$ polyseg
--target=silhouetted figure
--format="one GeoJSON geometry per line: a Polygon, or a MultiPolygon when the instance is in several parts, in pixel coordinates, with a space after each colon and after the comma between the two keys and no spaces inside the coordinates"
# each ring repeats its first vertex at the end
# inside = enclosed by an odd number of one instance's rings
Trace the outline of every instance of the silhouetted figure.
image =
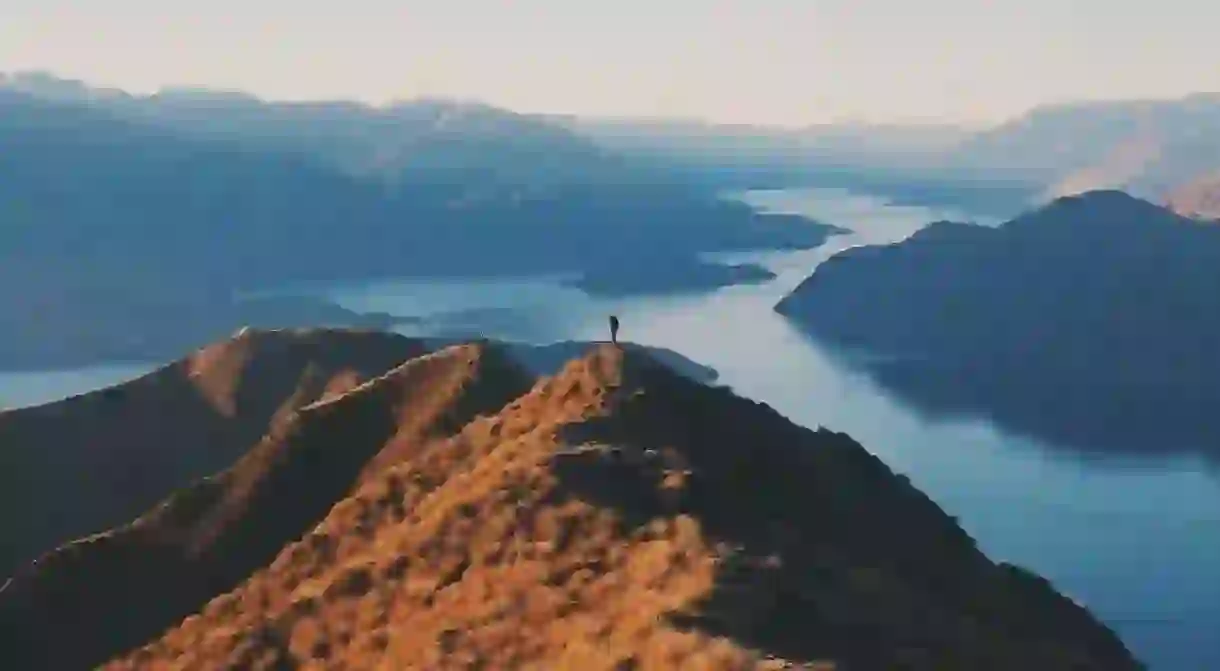
{"type": "Polygon", "coordinates": [[[612,343],[617,344],[617,335],[620,324],[617,316],[611,315],[609,318],[610,331],[612,343]]]}

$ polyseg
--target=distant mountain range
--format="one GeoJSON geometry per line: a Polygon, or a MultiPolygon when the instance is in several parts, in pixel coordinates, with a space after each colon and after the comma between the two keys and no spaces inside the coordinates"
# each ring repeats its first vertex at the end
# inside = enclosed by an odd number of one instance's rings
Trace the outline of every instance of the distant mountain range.
{"type": "MultiPolygon", "coordinates": [[[[940,508],[845,434],[797,427],[767,407],[685,378],[637,346],[591,345],[550,375],[537,377],[497,343],[471,342],[428,351],[420,342],[388,335],[312,331],[244,334],[184,359],[179,370],[65,403],[0,416],[27,429],[25,454],[56,454],[66,470],[104,464],[92,477],[180,478],[174,491],[132,521],[50,550],[0,585],[0,664],[13,669],[262,668],[520,668],[911,669],[915,670],[1020,669],[1124,671],[1142,668],[1113,633],[1035,574],[989,560],[940,508]],[[173,462],[217,462],[226,451],[229,465],[201,478],[184,478],[173,462]],[[221,432],[213,445],[196,440],[241,415],[245,432],[221,432]],[[105,435],[103,444],[63,443],[63,423],[70,420],[82,442],[105,435]],[[193,386],[202,414],[183,404],[193,386]]],[[[4,510],[36,515],[51,500],[67,515],[88,513],[71,482],[66,475],[62,486],[14,493],[4,510]]]]}
{"type": "MultiPolygon", "coordinates": [[[[1176,100],[1094,102],[1047,105],[992,128],[928,124],[889,125],[831,124],[801,128],[776,128],[683,121],[561,118],[560,123],[606,148],[631,156],[696,171],[707,179],[752,186],[813,183],[865,191],[916,204],[967,206],[982,213],[1012,216],[1028,206],[1043,204],[1056,197],[1101,189],[1120,189],[1158,203],[1183,204],[1181,214],[1192,214],[1191,199],[1178,193],[1182,187],[1220,172],[1220,94],[1199,94],[1176,100]]],[[[1219,216],[1210,205],[1201,214],[1219,216]]]]}
{"type": "Polygon", "coordinates": [[[956,206],[987,215],[1006,216],[1028,204],[1038,190],[1028,182],[965,174],[941,165],[956,147],[973,136],[979,129],[939,124],[881,125],[849,123],[790,128],[709,123],[700,121],[555,117],[554,121],[603,147],[706,187],[739,189],[820,186],[845,188],[915,204],[956,206]]]}
{"type": "Polygon", "coordinates": [[[1101,189],[1118,189],[1164,204],[1176,188],[1220,169],[1220,94],[1199,94],[1177,100],[1098,102],[1058,105],[1039,108],[1022,117],[966,139],[953,149],[945,165],[952,170],[981,173],[1041,185],[1043,199],[1101,189]]]}
{"type": "Polygon", "coordinates": [[[69,366],[102,359],[158,358],[209,341],[244,323],[271,327],[363,321],[331,306],[274,300],[237,304],[235,294],[307,282],[356,281],[393,277],[534,275],[552,273],[590,273],[605,287],[630,267],[632,286],[661,291],[722,284],[726,274],[707,271],[702,252],[816,247],[838,229],[803,220],[757,215],[750,208],[628,162],[567,131],[530,117],[476,105],[424,101],[379,109],[350,103],[268,103],[239,94],[181,91],[141,97],[28,74],[0,83],[0,321],[0,368],[69,366]]]}
{"type": "Polygon", "coordinates": [[[560,127],[531,116],[516,114],[481,104],[441,100],[425,100],[375,107],[351,101],[284,102],[266,101],[245,93],[173,87],[148,96],[92,88],[83,82],[59,79],[46,73],[23,73],[0,78],[0,88],[59,104],[78,105],[198,140],[223,140],[251,151],[299,152],[358,177],[376,177],[391,183],[477,181],[477,187],[524,190],[553,188],[562,184],[617,183],[628,181],[646,183],[641,169],[560,127]]]}
{"type": "Polygon", "coordinates": [[[399,180],[478,177],[518,188],[541,189],[561,183],[705,183],[771,187],[814,180],[826,186],[848,186],[925,204],[963,203],[995,213],[1013,214],[1022,207],[1089,190],[1120,189],[1159,203],[1170,202],[1177,189],[1220,171],[1220,94],[1201,93],[1179,99],[1048,104],[995,127],[929,123],[885,124],[841,122],[787,128],[741,124],[719,124],[693,119],[602,118],[565,115],[517,115],[476,103],[424,100],[376,108],[348,101],[270,103],[243,93],[180,88],[140,97],[35,72],[0,76],[0,87],[50,100],[91,104],[124,116],[196,135],[237,139],[252,146],[307,151],[354,175],[399,180]]]}
{"type": "Polygon", "coordinates": [[[1169,195],[1168,204],[1174,211],[1187,216],[1201,219],[1220,220],[1220,172],[1215,172],[1188,183],[1176,189],[1169,195]]]}
{"type": "Polygon", "coordinates": [[[851,249],[830,258],[776,307],[819,338],[865,354],[849,357],[888,388],[929,413],[984,414],[1008,428],[1093,454],[1193,454],[1220,461],[1220,433],[1211,403],[1220,393],[1220,225],[1189,219],[1121,192],[1101,191],[1060,199],[996,228],[948,222],[934,223],[899,244],[851,249]]]}
{"type": "Polygon", "coordinates": [[[647,154],[675,158],[687,157],[729,163],[746,163],[787,156],[794,164],[883,167],[920,164],[925,156],[940,154],[971,136],[972,128],[946,124],[880,124],[846,123],[813,125],[800,128],[781,128],[740,124],[718,124],[696,120],[601,118],[554,116],[550,120],[592,140],[600,146],[628,155],[647,154]]]}

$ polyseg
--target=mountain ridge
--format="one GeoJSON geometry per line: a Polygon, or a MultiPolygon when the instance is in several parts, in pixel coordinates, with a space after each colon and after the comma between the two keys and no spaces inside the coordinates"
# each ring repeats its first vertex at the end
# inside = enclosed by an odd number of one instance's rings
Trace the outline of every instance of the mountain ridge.
{"type": "Polygon", "coordinates": [[[184,482],[227,467],[271,427],[302,406],[353,387],[403,361],[428,351],[424,342],[371,331],[294,330],[278,332],[244,331],[225,341],[211,345],[127,383],[33,408],[0,411],[0,457],[6,462],[0,470],[0,509],[12,539],[0,553],[0,573],[7,575],[16,563],[71,537],[90,534],[132,518],[184,482]],[[26,514],[30,509],[41,511],[42,517],[26,514]]]}
{"type": "MultiPolygon", "coordinates": [[[[482,411],[493,411],[528,387],[530,377],[504,357],[475,344],[423,354],[355,387],[301,407],[272,429],[231,467],[178,492],[132,524],[78,541],[40,557],[25,571],[14,576],[0,598],[9,610],[0,617],[11,628],[25,622],[62,621],[68,611],[79,628],[61,624],[55,632],[74,641],[71,647],[34,648],[25,662],[32,668],[80,668],[104,661],[103,649],[132,647],[201,606],[207,599],[236,585],[246,574],[270,561],[283,545],[302,534],[370,470],[378,470],[404,457],[403,449],[424,438],[445,435],[447,426],[461,426],[482,411]],[[334,432],[336,427],[350,427],[343,450],[323,450],[310,436],[334,432]],[[124,594],[136,594],[149,589],[148,598],[127,597],[123,618],[111,619],[105,615],[124,594]],[[486,373],[491,387],[479,379],[486,373]]],[[[32,632],[18,638],[37,638],[37,624],[32,632]]]]}
{"type": "MultiPolygon", "coordinates": [[[[216,586],[194,614],[136,647],[102,641],[92,650],[113,669],[177,666],[280,668],[323,663],[341,668],[447,668],[471,664],[667,668],[686,663],[715,668],[770,668],[784,660],[817,668],[999,668],[1139,668],[1116,637],[1077,606],[1025,572],[992,563],[942,510],[846,435],[796,426],[766,406],[680,376],[635,345],[595,345],[554,375],[533,381],[491,345],[458,345],[406,362],[396,371],[299,411],[264,440],[304,441],[327,459],[351,459],[393,447],[381,430],[388,408],[402,408],[389,423],[410,433],[384,460],[372,459],[346,487],[320,519],[260,566],[251,568],[234,590],[216,586]],[[475,352],[493,357],[482,385],[509,383],[469,413],[443,398],[475,352]],[[400,406],[382,399],[377,412],[318,423],[300,418],[356,405],[407,378],[427,381],[400,406]],[[437,432],[410,432],[411,416],[438,417],[437,432]],[[440,365],[458,375],[402,375],[440,365]],[[369,433],[368,450],[343,447],[369,433]]],[[[0,635],[37,649],[28,654],[72,655],[70,647],[53,644],[65,625],[101,636],[106,599],[97,600],[91,619],[71,588],[59,592],[62,606],[34,597],[38,584],[73,584],[51,567],[41,582],[22,575],[0,594],[0,635]]],[[[164,596],[155,589],[123,590],[129,613],[164,596]]],[[[275,535],[259,533],[228,545],[215,561],[248,553],[251,540],[275,535]]],[[[78,565],[78,583],[97,590],[99,583],[78,565]]],[[[247,514],[276,518],[264,504],[246,507],[247,514]]],[[[163,525],[183,518],[159,509],[163,525]]]]}
{"type": "MultiPolygon", "coordinates": [[[[352,390],[409,359],[453,345],[470,344],[471,338],[414,338],[371,330],[322,328],[272,329],[243,328],[225,340],[212,343],[128,382],[38,406],[0,411],[0,466],[0,510],[10,511],[2,517],[11,541],[0,548],[0,575],[5,577],[21,563],[73,537],[87,536],[135,517],[185,481],[224,469],[267,432],[275,429],[302,407],[352,390]],[[43,512],[41,519],[24,513],[31,508],[43,512]],[[183,434],[179,422],[194,429],[183,434]]],[[[511,357],[535,376],[552,374],[588,343],[562,342],[545,345],[504,343],[511,357]]],[[[651,354],[678,372],[707,382],[715,379],[717,372],[669,350],[650,349],[651,354]]]]}

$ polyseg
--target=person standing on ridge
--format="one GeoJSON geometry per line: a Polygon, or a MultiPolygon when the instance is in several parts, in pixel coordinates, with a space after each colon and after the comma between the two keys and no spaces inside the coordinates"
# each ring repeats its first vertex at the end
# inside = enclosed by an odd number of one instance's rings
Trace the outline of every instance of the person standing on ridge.
{"type": "Polygon", "coordinates": [[[611,337],[611,341],[613,344],[617,344],[617,334],[620,326],[618,318],[614,315],[610,315],[609,320],[610,331],[611,337]]]}

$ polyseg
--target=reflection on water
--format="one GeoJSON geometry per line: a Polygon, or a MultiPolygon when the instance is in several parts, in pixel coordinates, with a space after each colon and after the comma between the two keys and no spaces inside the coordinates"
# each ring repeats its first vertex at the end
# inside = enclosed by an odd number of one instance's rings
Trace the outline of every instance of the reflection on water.
{"type": "Polygon", "coordinates": [[[848,432],[913,481],[955,516],[992,556],[1034,568],[1106,619],[1153,669],[1220,669],[1220,582],[1213,573],[1220,564],[1220,481],[1188,464],[1174,463],[1136,469],[1105,468],[1089,461],[1067,459],[1031,440],[1006,435],[984,421],[928,420],[890,397],[865,376],[851,371],[774,312],[772,306],[831,254],[854,245],[896,242],[936,218],[970,219],[960,214],[914,207],[890,208],[868,198],[846,197],[842,192],[752,192],[746,200],[761,208],[800,213],[854,230],[854,234],[832,238],[824,248],[801,252],[734,256],[733,260],[756,260],[780,275],[770,284],[731,287],[707,294],[645,298],[595,299],[547,280],[503,282],[388,283],[327,293],[348,308],[433,317],[412,329],[419,333],[442,333],[456,321],[442,313],[456,310],[464,331],[537,342],[606,339],[606,314],[620,315],[624,339],[673,349],[719,370],[721,379],[741,394],[765,401],[798,423],[848,432]]]}

